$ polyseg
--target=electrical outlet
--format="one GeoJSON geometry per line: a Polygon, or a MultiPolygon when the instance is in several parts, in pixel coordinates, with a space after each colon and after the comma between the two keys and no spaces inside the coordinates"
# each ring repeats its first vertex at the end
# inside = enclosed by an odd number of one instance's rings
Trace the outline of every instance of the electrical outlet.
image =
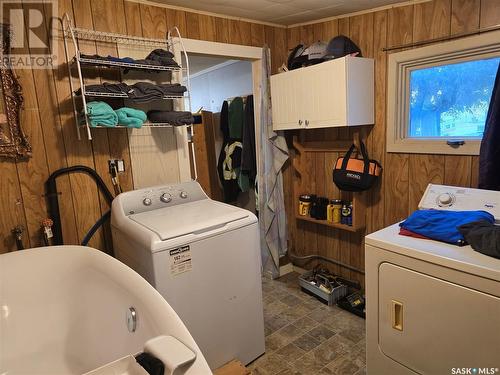
{"type": "Polygon", "coordinates": [[[124,160],[120,159],[110,159],[112,160],[108,160],[109,173],[113,173],[113,169],[115,166],[119,174],[125,172],[125,169],[124,160]]]}

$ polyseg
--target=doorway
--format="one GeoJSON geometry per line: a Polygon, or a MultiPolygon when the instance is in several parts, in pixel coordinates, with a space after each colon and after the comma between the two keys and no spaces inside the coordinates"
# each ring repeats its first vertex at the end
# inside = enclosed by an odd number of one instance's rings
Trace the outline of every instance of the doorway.
{"type": "Polygon", "coordinates": [[[222,188],[223,181],[220,177],[221,173],[217,171],[217,165],[224,150],[224,137],[220,127],[222,106],[225,100],[230,104],[235,98],[241,98],[246,110],[246,99],[253,94],[253,117],[255,145],[253,149],[258,161],[259,153],[258,136],[260,125],[260,93],[262,48],[211,42],[184,40],[184,46],[188,53],[191,93],[191,108],[192,112],[201,111],[202,117],[202,126],[195,126],[194,131],[193,147],[202,158],[207,154],[206,160],[201,160],[197,155],[198,180],[211,198],[222,201],[256,212],[255,186],[253,182],[249,184],[247,190],[238,192],[236,199],[227,199],[222,188]]]}

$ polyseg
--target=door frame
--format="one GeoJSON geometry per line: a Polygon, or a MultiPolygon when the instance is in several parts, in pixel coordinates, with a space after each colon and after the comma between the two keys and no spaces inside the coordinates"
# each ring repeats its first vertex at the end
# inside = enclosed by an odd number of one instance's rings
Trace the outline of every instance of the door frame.
{"type": "MultiPolygon", "coordinates": [[[[209,56],[220,57],[224,57],[229,59],[246,60],[252,62],[252,78],[253,84],[254,106],[255,132],[257,165],[259,165],[260,155],[260,136],[259,138],[260,130],[261,91],[262,73],[262,47],[258,47],[216,42],[193,39],[182,38],[182,42],[187,53],[209,56]]],[[[176,127],[176,138],[178,147],[179,175],[181,181],[187,181],[191,179],[190,156],[187,131],[185,127],[176,127]]],[[[179,53],[176,57],[180,62],[180,51],[176,48],[176,54],[179,53]]]]}

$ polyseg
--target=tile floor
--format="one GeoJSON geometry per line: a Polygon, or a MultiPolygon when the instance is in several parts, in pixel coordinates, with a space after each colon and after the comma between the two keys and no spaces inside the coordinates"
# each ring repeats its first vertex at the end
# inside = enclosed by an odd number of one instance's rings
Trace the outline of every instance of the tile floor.
{"type": "Polygon", "coordinates": [[[357,375],[366,373],[365,330],[365,320],[336,307],[328,307],[300,290],[297,273],[292,273],[276,280],[263,279],[263,292],[266,346],[266,353],[248,366],[254,375],[319,375],[334,374],[342,375],[353,374],[357,375]]]}

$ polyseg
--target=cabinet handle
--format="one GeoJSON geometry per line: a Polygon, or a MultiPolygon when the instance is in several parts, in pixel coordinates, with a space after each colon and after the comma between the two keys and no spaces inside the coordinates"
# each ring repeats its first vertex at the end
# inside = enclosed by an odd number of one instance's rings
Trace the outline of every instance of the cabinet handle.
{"type": "Polygon", "coordinates": [[[307,127],[309,124],[309,120],[305,120],[305,126],[307,127]]]}
{"type": "Polygon", "coordinates": [[[392,328],[401,331],[403,331],[403,304],[400,302],[392,300],[391,303],[392,306],[391,311],[391,316],[392,328]]]}
{"type": "Polygon", "coordinates": [[[302,125],[303,121],[301,120],[298,121],[299,126],[302,125]]]}

